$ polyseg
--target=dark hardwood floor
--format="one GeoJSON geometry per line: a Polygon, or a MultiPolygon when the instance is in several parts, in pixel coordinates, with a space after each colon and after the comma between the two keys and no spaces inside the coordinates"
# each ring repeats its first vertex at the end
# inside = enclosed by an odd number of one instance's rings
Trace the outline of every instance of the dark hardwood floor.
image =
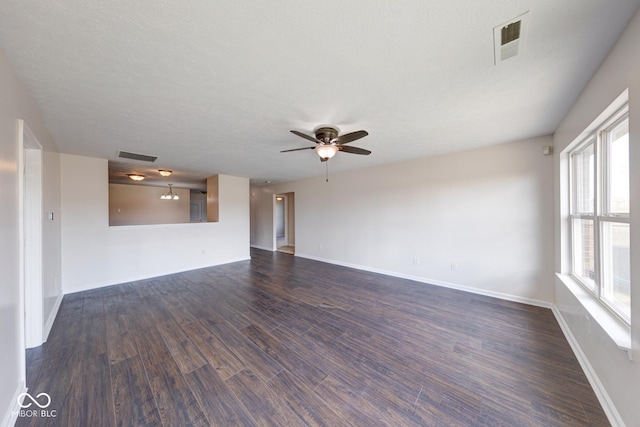
{"type": "Polygon", "coordinates": [[[17,425],[93,426],[285,426],[289,425],[356,426],[599,426],[610,425],[550,310],[364,272],[276,253],[253,250],[252,260],[89,291],[65,296],[47,344],[28,352],[28,387],[32,396],[42,392],[50,394],[49,416],[55,411],[55,417],[19,418],[17,425]]]}

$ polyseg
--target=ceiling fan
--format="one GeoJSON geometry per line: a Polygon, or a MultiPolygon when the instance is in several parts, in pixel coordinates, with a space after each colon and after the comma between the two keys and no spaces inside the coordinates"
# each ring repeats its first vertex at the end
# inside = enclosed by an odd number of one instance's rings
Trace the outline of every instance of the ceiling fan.
{"type": "Polygon", "coordinates": [[[338,130],[332,127],[320,127],[315,132],[315,137],[305,134],[295,130],[291,130],[292,133],[315,143],[316,146],[285,150],[280,152],[287,152],[314,149],[319,156],[321,161],[325,162],[331,158],[339,151],[355,154],[366,155],[371,154],[371,151],[356,147],[344,145],[367,136],[368,132],[361,130],[338,136],[338,130]]]}

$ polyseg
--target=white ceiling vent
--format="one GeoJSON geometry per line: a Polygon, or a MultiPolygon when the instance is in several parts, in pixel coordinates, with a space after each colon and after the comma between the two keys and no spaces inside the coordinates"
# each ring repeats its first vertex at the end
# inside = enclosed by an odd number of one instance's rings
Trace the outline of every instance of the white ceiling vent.
{"type": "Polygon", "coordinates": [[[119,150],[117,154],[118,158],[123,158],[142,161],[149,162],[154,162],[156,161],[158,157],[149,155],[135,153],[119,150]]]}
{"type": "Polygon", "coordinates": [[[494,55],[496,65],[501,62],[521,54],[524,50],[528,32],[529,22],[529,11],[505,23],[494,28],[494,55]]]}

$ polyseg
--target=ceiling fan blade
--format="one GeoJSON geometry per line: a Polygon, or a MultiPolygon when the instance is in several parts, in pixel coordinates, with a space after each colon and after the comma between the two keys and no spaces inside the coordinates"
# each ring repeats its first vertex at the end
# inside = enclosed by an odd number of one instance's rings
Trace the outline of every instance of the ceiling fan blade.
{"type": "Polygon", "coordinates": [[[300,148],[284,150],[280,151],[282,153],[286,152],[297,151],[310,149],[314,149],[317,147],[303,147],[305,148],[300,148]]]}
{"type": "Polygon", "coordinates": [[[330,142],[335,142],[341,144],[346,144],[348,143],[364,137],[368,135],[368,132],[363,130],[359,130],[361,131],[357,131],[342,135],[335,138],[330,142]]]}
{"type": "Polygon", "coordinates": [[[304,138],[317,144],[323,142],[316,139],[316,138],[303,133],[295,130],[291,130],[290,132],[300,137],[304,138]]]}
{"type": "Polygon", "coordinates": [[[364,155],[368,155],[371,154],[371,151],[357,147],[349,146],[341,146],[343,145],[339,146],[339,150],[348,153],[364,155]]]}

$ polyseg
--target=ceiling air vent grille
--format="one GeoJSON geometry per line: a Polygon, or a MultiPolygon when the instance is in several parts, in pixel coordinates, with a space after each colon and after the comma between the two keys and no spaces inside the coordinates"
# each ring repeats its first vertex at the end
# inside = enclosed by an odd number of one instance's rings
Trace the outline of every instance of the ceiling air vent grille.
{"type": "Polygon", "coordinates": [[[521,21],[516,21],[506,26],[501,28],[501,45],[503,46],[508,43],[512,42],[520,38],[521,21]]]}
{"type": "Polygon", "coordinates": [[[496,65],[501,62],[513,57],[517,56],[522,53],[524,49],[526,36],[528,31],[529,15],[529,11],[522,15],[494,28],[494,39],[495,61],[496,65]]]}
{"type": "Polygon", "coordinates": [[[119,152],[118,150],[118,156],[119,158],[123,158],[142,161],[149,162],[154,162],[156,161],[158,157],[156,156],[147,155],[129,152],[120,150],[119,152]]]}

